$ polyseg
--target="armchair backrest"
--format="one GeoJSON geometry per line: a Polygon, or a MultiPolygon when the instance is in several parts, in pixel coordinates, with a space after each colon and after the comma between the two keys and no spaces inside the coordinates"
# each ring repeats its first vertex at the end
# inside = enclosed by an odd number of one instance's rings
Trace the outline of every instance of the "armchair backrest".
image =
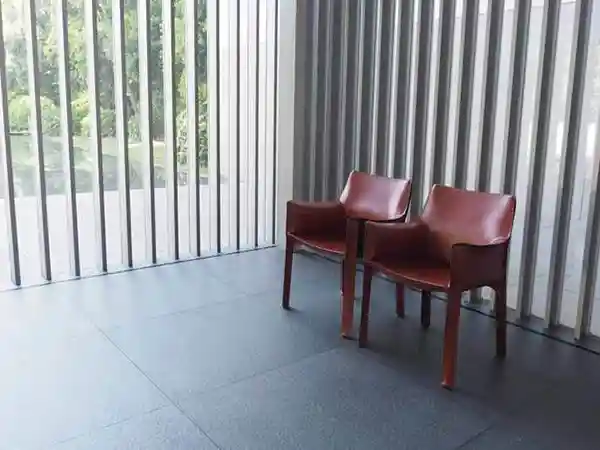
{"type": "Polygon", "coordinates": [[[349,176],[345,187],[340,197],[340,202],[345,206],[347,216],[368,220],[388,221],[405,219],[410,201],[411,191],[411,180],[403,180],[368,174],[363,172],[353,171],[349,176]]]}
{"type": "Polygon", "coordinates": [[[453,244],[462,243],[476,245],[488,245],[507,242],[511,236],[516,205],[515,196],[463,190],[434,184],[420,219],[429,226],[431,239],[429,249],[436,256],[448,262],[453,244]]]}

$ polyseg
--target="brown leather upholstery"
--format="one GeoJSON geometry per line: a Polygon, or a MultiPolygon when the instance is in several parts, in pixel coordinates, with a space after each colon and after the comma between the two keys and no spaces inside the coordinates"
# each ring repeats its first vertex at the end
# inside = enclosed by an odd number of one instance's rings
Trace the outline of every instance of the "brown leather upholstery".
{"type": "Polygon", "coordinates": [[[340,197],[340,201],[344,206],[347,216],[360,219],[376,221],[396,221],[405,219],[410,199],[410,181],[377,176],[361,172],[353,171],[349,176],[347,183],[340,197]]]}
{"type": "Polygon", "coordinates": [[[287,203],[286,234],[293,237],[305,245],[324,251],[339,254],[343,254],[345,250],[346,220],[346,214],[344,206],[338,201],[332,202],[313,202],[291,201],[287,203]]]}
{"type": "MultiPolygon", "coordinates": [[[[443,291],[448,293],[448,301],[444,358],[444,386],[452,388],[454,381],[454,366],[461,292],[487,285],[496,290],[496,307],[498,318],[497,353],[502,356],[505,352],[505,327],[507,255],[511,234],[516,204],[514,196],[467,191],[436,185],[432,189],[422,215],[408,223],[398,224],[383,224],[370,222],[366,224],[364,249],[365,277],[360,343],[365,346],[367,339],[370,278],[375,270],[384,273],[401,285],[408,285],[424,291],[424,302],[428,302],[430,291],[443,291]]],[[[429,317],[421,317],[425,326],[429,325],[429,317]]],[[[423,310],[428,314],[429,306],[424,304],[423,310]]]]}
{"type": "Polygon", "coordinates": [[[296,245],[303,245],[319,251],[337,255],[343,258],[342,289],[344,299],[342,310],[342,334],[347,337],[351,331],[353,319],[354,281],[357,257],[362,253],[361,245],[365,220],[388,222],[405,220],[410,200],[411,186],[410,181],[377,176],[355,171],[350,174],[339,201],[329,202],[309,202],[291,201],[287,203],[286,241],[286,263],[284,281],[283,304],[284,308],[289,308],[289,294],[293,251],[296,245]]]}

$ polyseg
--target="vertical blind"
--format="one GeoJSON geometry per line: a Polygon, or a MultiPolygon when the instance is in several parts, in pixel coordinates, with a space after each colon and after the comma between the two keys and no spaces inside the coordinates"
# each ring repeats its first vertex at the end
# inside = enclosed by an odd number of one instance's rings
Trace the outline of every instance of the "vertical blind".
{"type": "Polygon", "coordinates": [[[334,199],[339,193],[350,171],[356,169],[389,176],[413,178],[414,188],[412,214],[419,214],[432,184],[437,183],[485,191],[514,193],[518,204],[509,263],[509,303],[520,320],[538,320],[545,328],[568,327],[575,340],[600,333],[600,290],[597,273],[600,225],[600,141],[597,137],[600,99],[600,9],[592,0],[472,0],[398,1],[306,0],[298,5],[297,58],[296,89],[304,95],[296,96],[295,196],[312,200],[334,199]]]}
{"type": "Polygon", "coordinates": [[[0,288],[4,288],[269,245],[275,242],[276,133],[279,0],[0,0],[0,192],[0,288]]]}

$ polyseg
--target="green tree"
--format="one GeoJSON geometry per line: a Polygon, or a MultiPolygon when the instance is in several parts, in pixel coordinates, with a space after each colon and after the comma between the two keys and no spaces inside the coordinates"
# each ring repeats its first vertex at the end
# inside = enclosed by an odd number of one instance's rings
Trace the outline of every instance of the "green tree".
{"type": "MultiPolygon", "coordinates": [[[[5,29],[5,44],[7,59],[7,85],[9,89],[11,130],[24,132],[28,130],[29,94],[27,71],[26,30],[27,19],[22,0],[2,0],[5,29]]],[[[45,133],[57,134],[60,127],[59,113],[60,97],[58,82],[58,68],[57,19],[56,0],[38,0],[37,19],[41,100],[45,133]]],[[[68,0],[69,69],[71,80],[73,131],[76,135],[86,136],[89,130],[89,118],[85,13],[85,2],[81,0],[68,0]]],[[[97,20],[99,100],[103,136],[114,136],[115,127],[114,80],[114,60],[111,0],[98,0],[98,22],[97,20]]],[[[126,0],[124,18],[127,103],[127,116],[130,140],[139,139],[139,92],[140,88],[139,65],[137,0],[126,0]]],[[[153,113],[152,133],[154,139],[162,139],[164,132],[163,65],[162,42],[162,0],[151,0],[151,20],[149,33],[151,69],[150,78],[153,113]]],[[[185,99],[186,94],[185,59],[185,0],[174,0],[176,37],[174,61],[175,78],[178,82],[175,103],[179,126],[187,115],[185,99]]],[[[206,93],[207,44],[206,11],[205,0],[198,0],[201,14],[197,39],[198,82],[200,91],[206,93]]],[[[207,95],[201,95],[199,122],[199,129],[201,133],[201,164],[207,161],[207,125],[200,122],[207,120],[207,95]]],[[[187,145],[187,134],[178,132],[179,151],[183,154],[187,145]]]]}
{"type": "MultiPolygon", "coordinates": [[[[11,132],[24,133],[30,131],[30,122],[32,102],[31,96],[27,95],[18,95],[10,99],[9,106],[9,119],[11,126],[11,132]]],[[[60,114],[59,109],[48,97],[40,97],[40,102],[42,114],[42,132],[47,135],[54,136],[60,134],[60,114]]]]}

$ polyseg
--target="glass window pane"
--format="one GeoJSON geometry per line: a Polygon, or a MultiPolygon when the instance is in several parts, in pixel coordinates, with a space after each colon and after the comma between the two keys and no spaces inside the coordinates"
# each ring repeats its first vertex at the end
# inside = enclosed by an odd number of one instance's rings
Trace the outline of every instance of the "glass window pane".
{"type": "Polygon", "coordinates": [[[533,3],[531,13],[530,22],[525,84],[520,143],[520,149],[518,157],[517,182],[516,188],[517,206],[509,259],[508,296],[508,303],[510,307],[516,307],[517,299],[522,247],[525,209],[531,152],[533,124],[535,108],[535,98],[537,89],[542,28],[544,4],[541,0],[533,3]]]}
{"type": "Polygon", "coordinates": [[[544,317],[548,298],[548,288],[550,265],[550,260],[556,210],[557,191],[559,187],[559,174],[564,140],[567,100],[570,68],[573,38],[573,30],[575,15],[575,3],[562,1],[558,32],[557,51],[548,141],[546,166],[545,170],[540,228],[538,237],[538,251],[533,294],[532,313],[537,316],[544,317]],[[560,55],[570,55],[566,57],[560,55]]]}

